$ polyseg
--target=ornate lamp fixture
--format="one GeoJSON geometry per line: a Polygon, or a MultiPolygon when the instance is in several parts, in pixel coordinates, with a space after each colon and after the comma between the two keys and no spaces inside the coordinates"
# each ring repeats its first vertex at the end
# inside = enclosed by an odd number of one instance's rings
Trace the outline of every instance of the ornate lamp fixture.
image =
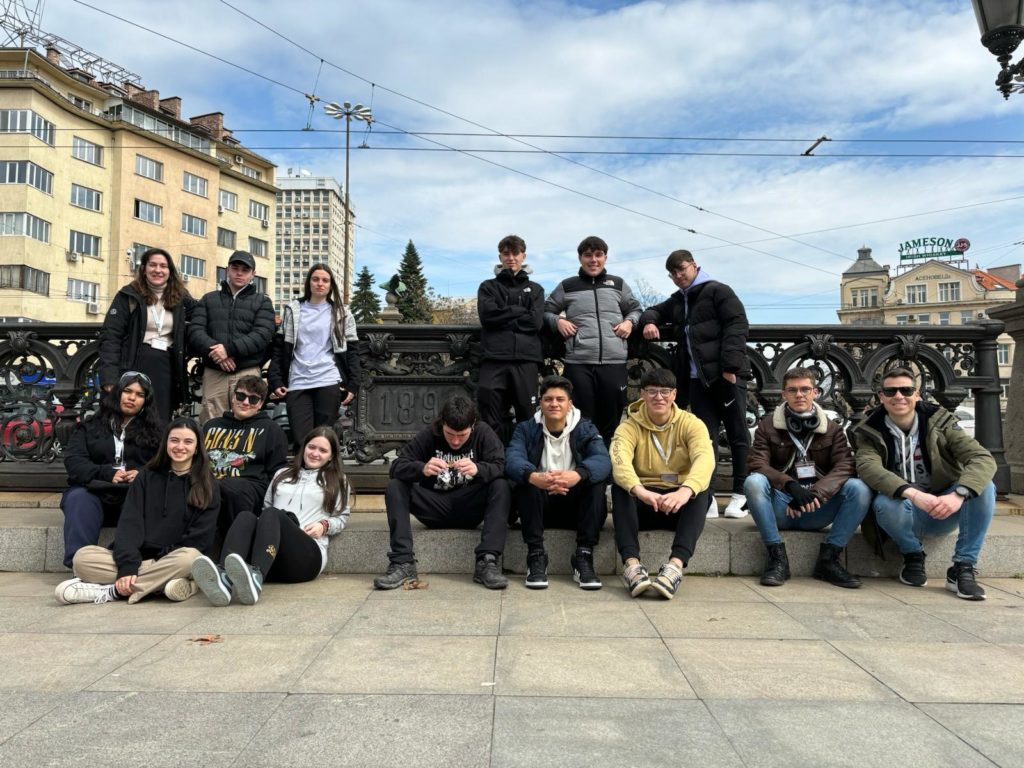
{"type": "Polygon", "coordinates": [[[1007,100],[1011,92],[1024,92],[1024,61],[1010,65],[1011,56],[1024,38],[1024,0],[971,0],[982,36],[981,43],[996,57],[1002,68],[994,83],[1007,100]]]}

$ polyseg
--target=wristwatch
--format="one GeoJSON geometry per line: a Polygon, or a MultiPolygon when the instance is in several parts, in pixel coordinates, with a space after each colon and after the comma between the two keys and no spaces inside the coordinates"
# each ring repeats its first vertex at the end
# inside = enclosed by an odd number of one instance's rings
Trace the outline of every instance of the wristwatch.
{"type": "Polygon", "coordinates": [[[971,490],[965,486],[961,485],[957,485],[954,489],[954,491],[957,495],[966,500],[972,498],[973,494],[971,490]]]}

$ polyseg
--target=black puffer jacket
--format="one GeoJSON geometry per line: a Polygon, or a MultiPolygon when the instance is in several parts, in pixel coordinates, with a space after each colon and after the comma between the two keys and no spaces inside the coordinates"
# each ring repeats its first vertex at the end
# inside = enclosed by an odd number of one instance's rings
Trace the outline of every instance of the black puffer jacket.
{"type": "MultiPolygon", "coordinates": [[[[136,369],[136,358],[143,341],[147,319],[147,307],[143,298],[131,284],[119,290],[110,305],[99,334],[99,374],[101,387],[115,385],[124,371],[136,369]]],[[[186,327],[192,318],[196,302],[187,292],[181,303],[171,311],[173,320],[171,354],[173,375],[172,406],[175,410],[182,404],[187,387],[187,360],[186,327]]]]}
{"type": "Polygon", "coordinates": [[[539,363],[543,362],[543,345],[539,334],[543,325],[545,296],[543,287],[529,279],[529,273],[525,267],[513,276],[510,269],[500,269],[495,277],[481,283],[478,292],[478,312],[481,325],[481,352],[484,360],[530,361],[539,363]]]}
{"type": "Polygon", "coordinates": [[[698,377],[706,387],[718,380],[724,372],[732,373],[741,378],[750,378],[750,368],[746,345],[749,327],[743,304],[728,285],[714,280],[698,278],[688,290],[685,302],[682,291],[677,291],[665,301],[646,310],[639,320],[641,327],[649,323],[660,325],[667,323],[673,325],[673,338],[677,341],[676,374],[681,383],[690,380],[690,350],[692,349],[698,377]],[[687,323],[689,327],[689,346],[687,342],[687,323]]]}
{"type": "Polygon", "coordinates": [[[218,291],[212,291],[204,295],[195,306],[188,334],[190,348],[193,354],[201,358],[206,366],[219,368],[209,357],[210,348],[217,344],[224,344],[229,356],[233,358],[238,369],[250,367],[261,367],[269,358],[271,341],[275,330],[276,322],[273,305],[269,297],[259,292],[253,284],[246,286],[233,298],[230,288],[225,280],[218,291]]]}
{"type": "MultiPolygon", "coordinates": [[[[69,485],[86,485],[95,480],[110,482],[115,474],[114,466],[115,450],[114,439],[110,424],[96,416],[76,426],[64,450],[64,463],[69,485]]],[[[157,453],[161,435],[143,435],[141,420],[134,420],[127,426],[123,459],[127,469],[140,469],[157,453]]]]}

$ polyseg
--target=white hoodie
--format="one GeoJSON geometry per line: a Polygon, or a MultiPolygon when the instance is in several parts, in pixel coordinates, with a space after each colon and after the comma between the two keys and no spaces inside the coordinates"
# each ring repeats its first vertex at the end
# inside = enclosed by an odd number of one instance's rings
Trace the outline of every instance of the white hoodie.
{"type": "Polygon", "coordinates": [[[554,470],[572,470],[576,467],[569,442],[569,438],[572,431],[580,421],[582,415],[575,407],[571,407],[567,414],[565,427],[559,436],[552,435],[545,426],[544,416],[539,409],[535,415],[535,419],[542,427],[544,438],[544,446],[540,462],[539,470],[543,472],[554,470]]]}

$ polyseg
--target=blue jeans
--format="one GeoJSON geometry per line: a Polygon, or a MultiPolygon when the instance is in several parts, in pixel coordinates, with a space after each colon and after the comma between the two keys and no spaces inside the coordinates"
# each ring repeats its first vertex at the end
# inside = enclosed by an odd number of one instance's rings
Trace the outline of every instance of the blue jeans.
{"type": "Polygon", "coordinates": [[[848,479],[837,493],[812,512],[806,512],[795,518],[787,517],[786,510],[792,497],[784,491],[773,489],[767,477],[759,473],[752,473],[745,479],[744,488],[748,508],[757,526],[763,542],[768,545],[781,543],[780,530],[820,531],[831,524],[831,529],[826,537],[826,543],[838,547],[846,546],[868,511],[872,493],[863,482],[855,478],[848,479]]]}
{"type": "MultiPolygon", "coordinates": [[[[991,481],[978,497],[964,501],[959,511],[945,519],[940,520],[930,517],[925,511],[914,506],[909,499],[898,499],[880,494],[876,495],[873,506],[877,522],[896,543],[901,553],[905,554],[923,551],[922,538],[944,536],[955,530],[959,530],[952,561],[976,565],[983,541],[994,513],[996,489],[991,481]]],[[[947,493],[953,488],[948,488],[940,493],[947,493]]]]}
{"type": "Polygon", "coordinates": [[[71,568],[74,554],[84,546],[97,544],[103,525],[116,525],[121,508],[104,505],[100,498],[83,486],[71,486],[64,493],[60,502],[64,517],[63,533],[65,545],[63,563],[67,568],[71,568]]]}

